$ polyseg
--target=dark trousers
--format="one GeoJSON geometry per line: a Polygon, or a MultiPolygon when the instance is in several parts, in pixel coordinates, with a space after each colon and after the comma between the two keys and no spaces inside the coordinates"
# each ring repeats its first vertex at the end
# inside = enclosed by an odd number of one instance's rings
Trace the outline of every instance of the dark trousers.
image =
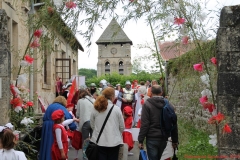
{"type": "Polygon", "coordinates": [[[118,160],[119,151],[120,145],[113,147],[106,147],[98,146],[98,160],[118,160]]]}
{"type": "Polygon", "coordinates": [[[90,121],[87,121],[83,124],[82,129],[82,137],[83,141],[82,141],[83,143],[85,139],[89,138],[89,133],[90,135],[90,139],[92,137],[92,133],[93,131],[90,125],[90,121]]]}
{"type": "Polygon", "coordinates": [[[151,140],[147,139],[146,141],[147,153],[149,160],[160,160],[161,157],[165,148],[166,148],[167,142],[162,140],[151,140]]]}

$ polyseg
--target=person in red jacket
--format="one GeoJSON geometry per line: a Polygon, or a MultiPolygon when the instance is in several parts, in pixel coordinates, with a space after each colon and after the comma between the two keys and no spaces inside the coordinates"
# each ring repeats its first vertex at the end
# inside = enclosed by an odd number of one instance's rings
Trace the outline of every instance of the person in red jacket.
{"type": "Polygon", "coordinates": [[[51,117],[54,122],[53,128],[54,138],[54,142],[53,142],[51,154],[52,160],[56,160],[67,159],[68,147],[68,139],[67,132],[62,123],[64,120],[64,112],[61,110],[57,110],[52,113],[51,117]]]}
{"type": "MultiPolygon", "coordinates": [[[[128,144],[128,151],[132,150],[132,149],[134,145],[134,143],[131,131],[133,119],[132,114],[134,113],[132,113],[133,111],[131,107],[130,106],[126,106],[123,110],[123,114],[125,126],[125,128],[122,134],[123,136],[123,142],[127,144],[128,144]]],[[[128,155],[132,155],[134,154],[129,152],[128,155]]]]}

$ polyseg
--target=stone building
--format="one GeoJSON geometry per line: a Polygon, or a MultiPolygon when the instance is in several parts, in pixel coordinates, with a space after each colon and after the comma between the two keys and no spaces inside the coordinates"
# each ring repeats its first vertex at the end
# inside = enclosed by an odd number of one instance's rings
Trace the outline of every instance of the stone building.
{"type": "Polygon", "coordinates": [[[130,40],[116,20],[113,18],[110,23],[96,42],[98,46],[98,57],[97,72],[97,76],[100,76],[104,74],[110,74],[114,72],[118,73],[122,75],[129,75],[132,73],[131,54],[131,45],[133,44],[131,40],[130,40]]]}
{"type": "MultiPolygon", "coordinates": [[[[34,49],[34,59],[33,68],[34,72],[33,81],[33,91],[34,95],[37,92],[40,97],[47,103],[52,103],[55,98],[55,80],[56,76],[61,76],[64,84],[68,80],[74,75],[78,75],[78,50],[84,51],[83,47],[63,21],[59,16],[60,24],[64,27],[69,29],[68,33],[72,34],[65,35],[60,33],[50,26],[45,26],[39,27],[44,30],[42,38],[46,39],[50,38],[45,34],[49,32],[54,33],[55,37],[50,43],[51,49],[47,48],[41,49],[34,49]],[[70,45],[69,38],[72,43],[70,45]]],[[[7,21],[7,29],[9,37],[9,42],[11,58],[11,73],[10,78],[14,84],[18,75],[18,70],[20,66],[20,62],[27,47],[30,37],[30,32],[29,27],[26,23],[29,17],[30,3],[20,0],[15,1],[9,0],[0,0],[0,10],[6,13],[7,21]]],[[[8,100],[8,105],[3,107],[8,109],[10,105],[8,100]]],[[[29,87],[28,81],[24,86],[29,87]]],[[[38,7],[35,7],[36,13],[37,14],[38,7]]],[[[37,101],[34,102],[35,106],[37,106],[37,101]]],[[[21,74],[25,71],[21,70],[21,74]]],[[[0,25],[0,26],[4,26],[4,24],[0,25]]]]}

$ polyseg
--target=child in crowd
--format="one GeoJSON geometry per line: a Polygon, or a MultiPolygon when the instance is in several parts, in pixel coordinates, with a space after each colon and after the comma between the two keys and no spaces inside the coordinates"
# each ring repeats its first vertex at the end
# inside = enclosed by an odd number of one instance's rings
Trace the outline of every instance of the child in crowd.
{"type": "Polygon", "coordinates": [[[142,107],[144,103],[144,96],[145,95],[141,94],[141,108],[139,108],[138,113],[139,119],[137,125],[136,129],[137,128],[140,128],[141,126],[141,117],[142,111],[142,107]]]}
{"type": "Polygon", "coordinates": [[[51,117],[54,122],[53,129],[54,135],[53,133],[54,138],[54,142],[53,142],[51,154],[52,160],[67,159],[68,147],[68,138],[66,129],[63,127],[66,126],[74,121],[78,121],[77,120],[76,118],[72,119],[69,119],[64,121],[64,112],[61,110],[57,110],[52,113],[51,117]]]}
{"type": "Polygon", "coordinates": [[[16,138],[11,129],[1,126],[0,127],[0,158],[4,160],[27,160],[27,159],[24,153],[20,151],[17,151],[13,149],[17,142],[16,138]]]}
{"type": "Polygon", "coordinates": [[[126,106],[123,110],[123,114],[125,126],[125,128],[123,132],[123,142],[127,144],[128,144],[128,151],[129,151],[128,155],[133,155],[133,153],[130,153],[130,149],[131,151],[134,145],[134,143],[131,131],[133,119],[132,115],[133,111],[131,107],[130,106],[126,106]]]}
{"type": "MultiPolygon", "coordinates": [[[[74,104],[68,104],[67,107],[68,112],[73,116],[73,119],[75,119],[75,123],[77,127],[76,131],[80,130],[79,129],[78,125],[79,121],[79,119],[76,119],[75,115],[73,114],[74,104]]],[[[70,131],[72,130],[68,129],[68,135],[69,139],[68,140],[69,144],[69,148],[72,148],[72,145],[74,134],[76,134],[75,131],[70,131]]],[[[74,160],[77,160],[78,158],[78,150],[75,149],[74,152],[74,158],[75,156],[74,160]]]]}

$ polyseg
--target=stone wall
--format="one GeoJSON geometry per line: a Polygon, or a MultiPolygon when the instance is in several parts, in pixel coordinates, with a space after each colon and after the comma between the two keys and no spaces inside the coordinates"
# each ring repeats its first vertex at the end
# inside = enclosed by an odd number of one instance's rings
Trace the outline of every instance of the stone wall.
{"type": "Polygon", "coordinates": [[[3,125],[7,123],[9,119],[10,98],[10,89],[11,69],[11,59],[10,48],[9,33],[7,29],[7,20],[8,20],[6,12],[4,10],[0,9],[0,77],[2,80],[2,85],[1,83],[2,88],[0,88],[1,91],[2,89],[2,97],[0,97],[0,105],[1,103],[0,110],[0,125],[3,125]]]}
{"type": "Polygon", "coordinates": [[[218,133],[219,135],[219,155],[240,155],[240,143],[238,143],[240,140],[240,94],[240,41],[240,5],[236,6],[227,6],[222,9],[220,19],[220,27],[217,34],[217,48],[218,70],[218,77],[217,98],[218,110],[226,115],[229,119],[229,125],[232,129],[232,133],[223,135],[222,131],[222,127],[219,127],[218,133]]]}
{"type": "MultiPolygon", "coordinates": [[[[181,73],[180,75],[173,76],[171,73],[168,78],[168,92],[170,97],[170,101],[174,106],[178,115],[179,119],[192,123],[195,127],[210,133],[208,134],[212,134],[216,132],[215,128],[207,123],[209,118],[211,117],[211,114],[207,111],[203,110],[203,108],[199,101],[199,99],[201,96],[202,89],[203,90],[207,88],[201,81],[200,76],[198,73],[194,74],[194,70],[193,72],[188,72],[185,77],[181,77],[181,73]]],[[[214,80],[214,89],[216,93],[216,81],[214,80]]],[[[213,79],[216,79],[214,76],[213,79]]]]}
{"type": "MultiPolygon", "coordinates": [[[[200,48],[198,47],[188,52],[176,59],[171,60],[168,62],[168,66],[167,70],[170,75],[168,75],[168,92],[169,98],[171,103],[173,103],[175,107],[178,114],[179,119],[189,122],[196,126],[196,128],[206,131],[210,134],[216,133],[216,130],[214,126],[208,124],[208,119],[212,116],[208,111],[203,109],[203,107],[200,103],[199,100],[202,96],[201,92],[205,89],[209,89],[209,86],[203,83],[200,77],[206,74],[205,68],[202,72],[195,71],[192,65],[200,62],[201,58],[198,53],[200,48]]],[[[204,57],[210,61],[206,63],[210,72],[211,81],[213,86],[214,94],[216,97],[217,85],[217,70],[216,66],[211,63],[210,59],[215,56],[216,52],[216,45],[215,41],[209,41],[201,45],[201,49],[204,50],[204,57]]],[[[213,100],[209,97],[209,103],[213,100]]]]}

